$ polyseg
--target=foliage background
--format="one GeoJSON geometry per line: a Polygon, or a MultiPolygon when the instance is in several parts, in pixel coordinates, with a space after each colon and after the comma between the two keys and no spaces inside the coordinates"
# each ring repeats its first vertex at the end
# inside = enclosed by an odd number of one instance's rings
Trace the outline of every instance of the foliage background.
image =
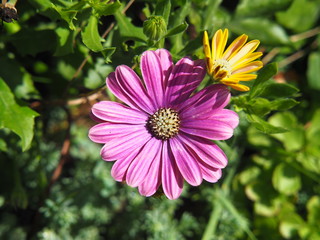
{"type": "MultiPolygon", "coordinates": [[[[0,239],[244,239],[298,239],[315,240],[320,239],[320,100],[320,53],[319,0],[190,0],[152,1],[48,0],[17,1],[19,20],[12,23],[3,23],[0,35],[0,239]],[[150,48],[165,47],[173,54],[175,60],[187,55],[197,58],[203,58],[201,42],[203,30],[208,30],[210,37],[218,28],[230,28],[232,38],[243,33],[261,41],[260,50],[264,52],[263,61],[266,66],[260,72],[249,93],[232,92],[233,96],[230,106],[240,114],[241,122],[232,139],[218,143],[228,155],[229,163],[221,180],[216,184],[204,183],[199,187],[186,186],[180,199],[171,201],[163,197],[142,198],[136,190],[113,180],[110,175],[111,163],[104,162],[99,156],[100,146],[89,141],[88,130],[94,123],[89,116],[91,106],[95,101],[114,98],[104,86],[106,76],[120,64],[126,64],[138,70],[139,54],[150,48]],[[163,16],[167,26],[167,31],[161,40],[152,40],[143,33],[143,21],[153,15],[163,16]]],[[[209,84],[207,77],[203,84],[209,84]]]]}

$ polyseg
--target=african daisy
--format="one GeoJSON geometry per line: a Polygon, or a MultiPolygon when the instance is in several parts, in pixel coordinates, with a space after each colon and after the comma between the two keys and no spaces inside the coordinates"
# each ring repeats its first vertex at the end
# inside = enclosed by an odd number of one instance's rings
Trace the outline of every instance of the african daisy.
{"type": "Polygon", "coordinates": [[[247,43],[248,36],[244,34],[235,39],[225,51],[228,37],[228,28],[223,31],[220,28],[214,35],[212,39],[211,49],[207,32],[204,32],[203,43],[206,60],[207,70],[209,74],[214,80],[240,91],[249,91],[249,87],[239,83],[242,81],[250,81],[256,79],[257,75],[252,73],[262,68],[263,64],[261,61],[255,61],[263,54],[260,52],[254,52],[260,43],[258,40],[253,40],[247,43]]]}
{"type": "Polygon", "coordinates": [[[204,60],[193,61],[185,56],[174,65],[170,54],[167,50],[161,49],[156,51],[147,51],[142,54],[140,66],[143,80],[130,68],[124,65],[118,66],[115,71],[109,75],[106,81],[108,87],[116,97],[127,105],[110,101],[102,101],[92,106],[92,114],[99,123],[90,129],[89,136],[92,141],[105,144],[101,150],[101,157],[107,161],[115,161],[111,171],[112,177],[117,181],[126,182],[129,186],[138,187],[140,194],[146,196],[151,196],[161,189],[169,199],[175,199],[179,197],[183,188],[184,180],[192,186],[199,186],[203,179],[210,182],[217,182],[221,175],[221,169],[227,165],[227,157],[223,152],[212,140],[224,140],[230,138],[233,134],[233,130],[239,123],[238,115],[234,112],[224,108],[229,103],[230,93],[225,85],[212,85],[192,95],[206,73],[204,60]]]}

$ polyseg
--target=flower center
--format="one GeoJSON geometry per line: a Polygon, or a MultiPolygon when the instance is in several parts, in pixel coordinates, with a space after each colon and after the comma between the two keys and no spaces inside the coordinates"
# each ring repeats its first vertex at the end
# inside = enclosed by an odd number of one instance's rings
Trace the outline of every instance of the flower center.
{"type": "Polygon", "coordinates": [[[231,75],[231,71],[232,71],[230,63],[227,60],[223,59],[216,59],[214,62],[213,66],[212,77],[217,81],[223,80],[223,79],[228,77],[231,75]]]}
{"type": "Polygon", "coordinates": [[[157,138],[162,140],[166,140],[173,137],[178,134],[179,130],[180,123],[180,119],[177,111],[174,110],[170,108],[161,108],[156,112],[150,116],[147,123],[147,127],[153,136],[157,138]]]}

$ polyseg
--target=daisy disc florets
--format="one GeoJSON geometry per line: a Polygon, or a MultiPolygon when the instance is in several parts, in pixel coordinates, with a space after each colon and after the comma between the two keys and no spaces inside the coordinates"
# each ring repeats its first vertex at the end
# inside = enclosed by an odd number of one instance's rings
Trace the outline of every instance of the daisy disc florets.
{"type": "Polygon", "coordinates": [[[108,76],[107,85],[114,95],[125,104],[109,101],[102,101],[92,106],[92,114],[99,123],[90,129],[89,136],[92,141],[105,144],[101,150],[101,157],[107,161],[115,161],[111,173],[116,181],[126,182],[129,186],[138,187],[140,194],[146,196],[151,196],[160,190],[170,199],[175,199],[179,197],[183,188],[184,180],[193,186],[200,185],[203,179],[210,182],[217,182],[221,176],[221,169],[227,165],[227,157],[223,152],[212,140],[224,140],[230,138],[239,121],[238,116],[235,112],[224,108],[230,101],[230,94],[226,86],[218,84],[210,86],[194,94],[194,92],[206,73],[204,60],[193,61],[186,57],[174,64],[168,50],[160,49],[155,51],[147,51],[142,54],[140,63],[142,79],[130,68],[124,65],[118,66],[115,71],[108,76]]]}

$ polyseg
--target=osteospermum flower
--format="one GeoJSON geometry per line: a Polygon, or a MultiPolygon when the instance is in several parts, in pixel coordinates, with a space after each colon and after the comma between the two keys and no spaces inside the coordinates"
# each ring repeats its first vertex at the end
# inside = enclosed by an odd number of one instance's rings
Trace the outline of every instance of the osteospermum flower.
{"type": "Polygon", "coordinates": [[[191,96],[205,75],[205,64],[203,60],[193,61],[187,57],[183,58],[174,65],[170,53],[163,49],[155,51],[147,51],[142,54],[141,63],[142,81],[132,69],[124,65],[118,66],[115,71],[108,76],[107,85],[117,98],[123,101],[126,105],[117,102],[103,101],[95,104],[92,109],[92,114],[99,123],[90,129],[89,136],[92,141],[105,144],[101,150],[101,157],[107,161],[115,161],[111,171],[113,178],[117,181],[126,182],[129,186],[138,187],[141,195],[148,196],[155,194],[157,190],[162,191],[170,199],[178,198],[182,192],[184,180],[194,186],[200,185],[203,179],[215,183],[221,176],[221,169],[227,165],[227,157],[219,147],[210,140],[224,140],[230,138],[233,134],[233,130],[238,124],[238,115],[234,112],[224,108],[230,100],[230,93],[224,85],[212,85],[191,96]]]}
{"type": "Polygon", "coordinates": [[[223,31],[220,28],[214,35],[212,39],[212,43],[210,48],[208,35],[206,31],[204,32],[203,43],[206,60],[207,70],[209,74],[214,80],[240,91],[249,91],[249,87],[239,83],[242,81],[250,81],[256,79],[257,75],[252,73],[262,68],[263,64],[261,61],[254,61],[263,54],[260,52],[254,52],[260,43],[258,40],[253,40],[247,43],[248,36],[244,34],[235,39],[225,51],[228,37],[228,28],[223,31]]]}

